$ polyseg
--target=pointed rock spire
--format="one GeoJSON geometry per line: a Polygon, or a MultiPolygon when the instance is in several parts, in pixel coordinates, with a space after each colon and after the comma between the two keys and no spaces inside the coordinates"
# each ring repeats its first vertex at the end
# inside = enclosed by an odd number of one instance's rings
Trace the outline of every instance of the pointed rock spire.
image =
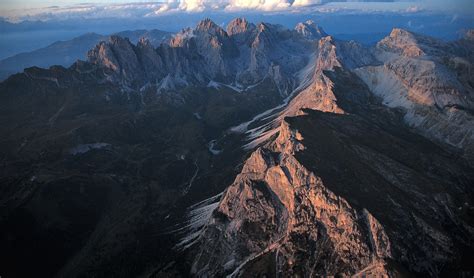
{"type": "Polygon", "coordinates": [[[229,22],[227,26],[227,34],[230,36],[243,33],[246,33],[255,29],[255,25],[251,23],[250,23],[244,18],[236,18],[229,22]]]}
{"type": "Polygon", "coordinates": [[[419,56],[424,55],[424,53],[419,44],[416,35],[406,30],[398,28],[394,28],[391,32],[389,36],[386,37],[377,44],[378,47],[389,51],[400,53],[408,57],[415,57],[419,56]]]}
{"type": "Polygon", "coordinates": [[[295,27],[296,32],[300,34],[304,37],[308,39],[319,39],[323,37],[327,36],[327,33],[319,26],[313,21],[312,20],[308,20],[308,21],[302,23],[298,23],[295,27]]]}
{"type": "Polygon", "coordinates": [[[205,18],[207,19],[202,20],[196,25],[195,32],[203,32],[208,33],[212,35],[222,36],[223,37],[227,37],[227,33],[219,26],[215,23],[209,18],[205,18]]]}

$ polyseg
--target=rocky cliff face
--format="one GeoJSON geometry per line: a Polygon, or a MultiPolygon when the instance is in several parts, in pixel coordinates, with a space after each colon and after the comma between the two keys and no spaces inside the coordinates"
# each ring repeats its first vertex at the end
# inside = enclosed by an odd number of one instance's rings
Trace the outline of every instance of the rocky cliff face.
{"type": "Polygon", "coordinates": [[[417,129],[426,136],[464,150],[466,156],[471,157],[473,153],[474,125],[472,114],[474,90],[471,71],[472,65],[472,46],[464,45],[463,40],[452,43],[447,43],[399,29],[394,29],[389,36],[377,44],[375,51],[378,59],[383,65],[358,68],[355,72],[364,80],[374,93],[382,98],[385,105],[404,109],[406,122],[417,129]]]}
{"type": "Polygon", "coordinates": [[[154,86],[160,90],[168,88],[161,86],[160,82],[166,78],[167,83],[174,84],[170,88],[181,88],[191,85],[206,85],[212,81],[220,82],[242,89],[253,87],[266,79],[272,80],[282,95],[288,94],[295,82],[291,73],[303,67],[307,60],[308,54],[312,51],[311,47],[312,41],[325,35],[324,31],[312,23],[304,23],[305,28],[292,31],[278,25],[260,23],[256,26],[241,18],[237,18],[229,23],[226,31],[208,19],[199,22],[195,28],[188,28],[176,34],[170,41],[168,45],[163,44],[156,49],[151,49],[151,45],[143,40],[136,46],[125,40],[115,36],[107,42],[102,42],[89,52],[89,62],[111,70],[116,77],[109,78],[110,81],[119,82],[127,81],[127,86],[138,88],[146,84],[154,86]]]}
{"type": "Polygon", "coordinates": [[[311,20],[309,20],[303,23],[298,23],[295,28],[296,31],[304,37],[309,39],[318,40],[328,35],[329,34],[325,33],[323,29],[314,22],[311,20]]]}
{"type": "Polygon", "coordinates": [[[241,172],[233,183],[226,191],[201,238],[203,245],[195,256],[192,272],[198,276],[218,276],[229,275],[233,277],[250,275],[321,276],[366,274],[389,275],[385,265],[385,259],[391,259],[390,241],[380,223],[366,210],[357,210],[345,200],[328,189],[321,178],[306,169],[295,157],[295,153],[304,148],[302,143],[304,139],[299,132],[291,129],[287,123],[283,122],[275,142],[263,148],[258,148],[245,163],[241,172]]]}

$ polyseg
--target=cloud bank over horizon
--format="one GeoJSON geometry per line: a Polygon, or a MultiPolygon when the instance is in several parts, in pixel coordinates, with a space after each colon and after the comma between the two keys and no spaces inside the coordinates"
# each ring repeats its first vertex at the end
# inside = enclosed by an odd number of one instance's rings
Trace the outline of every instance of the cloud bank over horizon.
{"type": "MultiPolygon", "coordinates": [[[[449,1],[441,0],[380,0],[376,2],[368,0],[248,0],[165,0],[161,2],[131,2],[116,1],[112,3],[106,0],[99,0],[93,3],[84,3],[73,0],[54,1],[55,5],[40,7],[34,5],[28,6],[29,0],[18,1],[13,3],[9,0],[0,4],[0,16],[10,21],[15,22],[27,20],[39,20],[43,21],[56,20],[100,18],[140,18],[153,17],[181,13],[221,13],[252,12],[269,13],[273,12],[288,13],[306,13],[317,12],[321,13],[342,12],[389,12],[412,13],[424,11],[451,12],[462,13],[470,15],[474,14],[474,6],[471,0],[453,0],[449,1]],[[24,8],[14,9],[20,5],[24,8]]],[[[50,3],[47,0],[44,4],[50,3]]]]}

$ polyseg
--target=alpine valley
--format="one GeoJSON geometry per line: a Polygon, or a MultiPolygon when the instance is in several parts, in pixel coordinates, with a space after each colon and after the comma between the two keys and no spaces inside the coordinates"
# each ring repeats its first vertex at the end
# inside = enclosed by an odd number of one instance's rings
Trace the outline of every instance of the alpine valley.
{"type": "Polygon", "coordinates": [[[336,39],[311,20],[297,24],[294,29],[236,18],[223,28],[206,18],[193,27],[185,29],[158,45],[143,37],[135,44],[118,35],[107,37],[88,52],[87,61],[79,60],[69,67],[28,68],[0,83],[0,273],[4,277],[405,277],[473,277],[474,265],[474,30],[466,31],[463,38],[448,42],[396,28],[373,47],[336,39]]]}

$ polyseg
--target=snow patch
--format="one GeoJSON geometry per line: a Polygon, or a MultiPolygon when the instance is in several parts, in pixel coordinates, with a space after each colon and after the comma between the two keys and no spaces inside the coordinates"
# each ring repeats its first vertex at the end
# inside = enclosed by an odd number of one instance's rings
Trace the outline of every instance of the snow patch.
{"type": "Polygon", "coordinates": [[[175,247],[181,249],[186,249],[193,245],[199,238],[202,233],[205,226],[211,217],[214,210],[218,207],[220,199],[224,193],[222,192],[218,194],[208,198],[193,205],[189,207],[186,215],[187,219],[184,226],[177,231],[186,231],[186,233],[175,247]]]}
{"type": "Polygon", "coordinates": [[[199,120],[203,120],[202,119],[201,115],[197,112],[193,113],[194,117],[199,120]]]}
{"type": "Polygon", "coordinates": [[[211,140],[208,144],[208,148],[210,152],[214,155],[218,155],[224,150],[221,150],[215,149],[216,142],[215,138],[214,140],[211,140]]]}
{"type": "Polygon", "coordinates": [[[193,183],[197,176],[199,171],[199,167],[197,163],[197,159],[196,161],[195,159],[194,164],[196,168],[196,169],[188,184],[184,190],[183,191],[183,195],[186,195],[189,191],[192,186],[193,183]]]}
{"type": "Polygon", "coordinates": [[[221,84],[239,93],[242,93],[243,91],[242,87],[239,85],[238,84],[234,86],[235,85],[227,84],[221,84]]]}
{"type": "Polygon", "coordinates": [[[208,83],[207,87],[216,89],[216,90],[220,89],[221,86],[220,83],[217,82],[213,80],[212,80],[208,83]]]}

